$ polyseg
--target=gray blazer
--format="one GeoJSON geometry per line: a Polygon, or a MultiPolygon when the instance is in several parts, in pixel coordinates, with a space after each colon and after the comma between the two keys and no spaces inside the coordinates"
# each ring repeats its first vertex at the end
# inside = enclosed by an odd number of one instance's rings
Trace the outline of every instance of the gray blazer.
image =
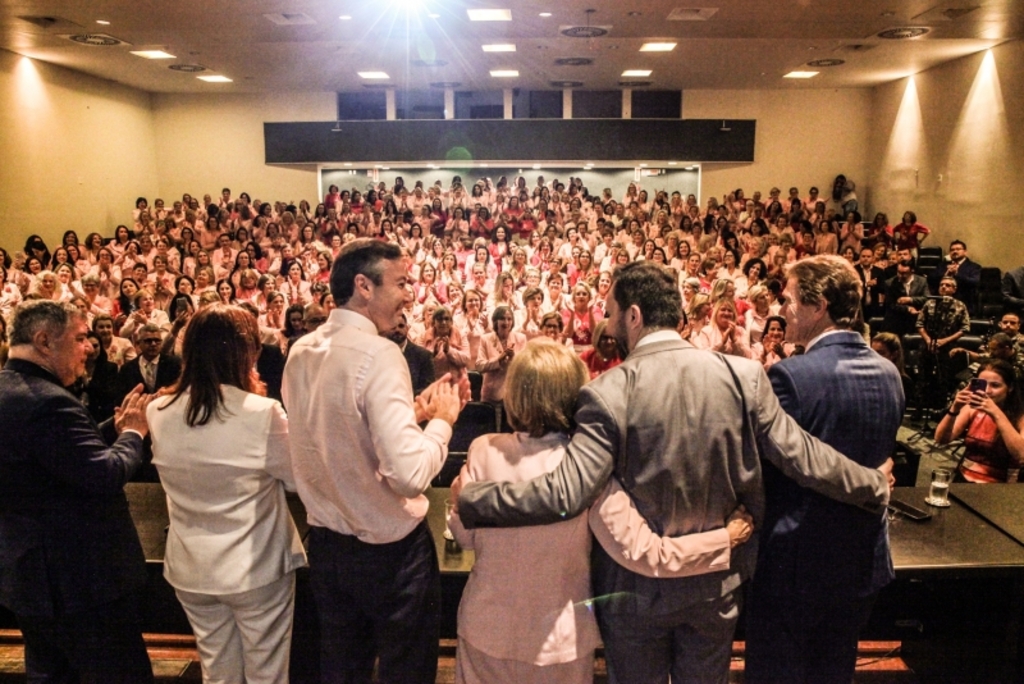
{"type": "MultiPolygon", "coordinates": [[[[742,503],[760,526],[765,516],[760,458],[767,459],[796,482],[833,499],[880,513],[888,500],[888,485],[882,472],[860,466],[806,433],[782,410],[760,363],[698,350],[680,339],[653,343],[634,350],[623,363],[582,388],[576,415],[577,428],[560,467],[545,476],[523,483],[471,483],[463,489],[458,506],[465,527],[545,524],[574,516],[588,509],[612,473],[619,479],[653,530],[671,536],[722,528],[728,515],[742,503]]],[[[679,579],[647,579],[613,564],[598,562],[599,549],[595,549],[594,594],[617,594],[629,598],[617,604],[625,612],[652,613],[673,612],[692,602],[725,595],[752,575],[757,555],[756,538],[734,550],[729,571],[679,579]]]]}

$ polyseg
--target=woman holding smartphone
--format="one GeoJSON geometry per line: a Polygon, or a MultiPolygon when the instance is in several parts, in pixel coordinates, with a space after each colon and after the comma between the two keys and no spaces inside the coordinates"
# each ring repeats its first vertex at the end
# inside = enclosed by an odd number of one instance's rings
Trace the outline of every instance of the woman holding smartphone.
{"type": "Polygon", "coordinates": [[[964,389],[957,393],[952,405],[935,430],[935,443],[943,445],[964,435],[965,452],[955,476],[955,481],[977,483],[1018,482],[1020,469],[1024,459],[1024,406],[1013,367],[1003,360],[992,360],[982,364],[977,377],[964,389]]]}

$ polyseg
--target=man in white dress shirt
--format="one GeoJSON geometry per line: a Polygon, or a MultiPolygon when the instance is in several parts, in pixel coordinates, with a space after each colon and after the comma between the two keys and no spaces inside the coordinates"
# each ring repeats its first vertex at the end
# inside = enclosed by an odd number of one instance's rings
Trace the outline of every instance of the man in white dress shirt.
{"type": "Polygon", "coordinates": [[[452,427],[462,407],[460,387],[451,385],[446,375],[414,399],[408,368],[398,346],[381,336],[399,325],[406,294],[407,270],[403,252],[395,245],[373,240],[357,240],[344,248],[332,268],[331,287],[337,306],[326,323],[294,344],[284,373],[283,397],[290,416],[291,450],[297,489],[309,515],[309,569],[321,627],[321,677],[323,682],[368,682],[377,656],[381,682],[435,682],[439,634],[440,577],[435,548],[425,521],[428,503],[423,493],[444,463],[452,427]]]}

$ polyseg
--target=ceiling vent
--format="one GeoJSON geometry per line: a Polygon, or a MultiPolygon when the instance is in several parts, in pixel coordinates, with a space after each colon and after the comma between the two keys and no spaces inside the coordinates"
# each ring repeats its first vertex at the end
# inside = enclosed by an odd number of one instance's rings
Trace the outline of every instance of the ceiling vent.
{"type": "Polygon", "coordinates": [[[613,26],[582,25],[570,26],[559,26],[559,32],[565,36],[575,38],[584,38],[586,39],[607,36],[610,32],[613,26]]]}
{"type": "Polygon", "coordinates": [[[169,69],[180,72],[189,73],[199,73],[207,70],[207,67],[196,64],[174,64],[168,66],[169,69]]]}
{"type": "Polygon", "coordinates": [[[667,17],[668,21],[706,21],[718,12],[718,8],[684,8],[676,8],[671,11],[667,17]]]}
{"type": "Polygon", "coordinates": [[[130,44],[108,34],[74,34],[74,35],[63,36],[69,40],[84,45],[106,47],[121,46],[130,45],[130,44]]]}
{"type": "Polygon", "coordinates": [[[430,87],[438,89],[445,89],[452,88],[452,89],[460,87],[462,84],[461,82],[447,81],[443,81],[441,82],[430,82],[430,87]]]}
{"type": "Polygon", "coordinates": [[[949,7],[937,6],[919,15],[913,17],[913,21],[923,23],[945,22],[954,21],[980,8],[976,4],[975,6],[953,7],[949,7]]]}
{"type": "Polygon", "coordinates": [[[267,19],[278,26],[287,26],[312,25],[316,23],[314,19],[303,13],[270,13],[262,15],[267,19]]]}
{"type": "Polygon", "coordinates": [[[583,87],[584,83],[580,81],[550,81],[550,86],[554,88],[576,88],[583,87]]]}
{"type": "Polygon", "coordinates": [[[443,60],[432,60],[416,59],[412,60],[412,64],[417,67],[443,67],[448,65],[448,62],[443,60]]]}
{"type": "Polygon", "coordinates": [[[885,30],[877,34],[878,37],[889,40],[900,40],[916,38],[925,35],[931,30],[925,27],[898,27],[885,30]]]}
{"type": "Polygon", "coordinates": [[[647,87],[653,85],[653,81],[619,81],[618,85],[622,87],[632,88],[647,87]]]}
{"type": "Polygon", "coordinates": [[[836,58],[825,58],[811,61],[807,63],[808,66],[817,67],[833,67],[845,64],[845,60],[836,58]]]}
{"type": "Polygon", "coordinates": [[[580,57],[571,57],[567,58],[559,58],[555,60],[555,64],[559,66],[585,66],[593,64],[594,60],[590,58],[580,57]]]}

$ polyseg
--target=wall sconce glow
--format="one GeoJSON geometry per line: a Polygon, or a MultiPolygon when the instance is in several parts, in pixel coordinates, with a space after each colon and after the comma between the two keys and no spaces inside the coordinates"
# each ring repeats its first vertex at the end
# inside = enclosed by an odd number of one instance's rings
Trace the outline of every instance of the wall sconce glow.
{"type": "Polygon", "coordinates": [[[491,70],[490,73],[491,76],[497,78],[514,78],[519,76],[519,70],[513,70],[507,69],[505,70],[491,70]]]}
{"type": "MultiPolygon", "coordinates": [[[[19,108],[24,108],[37,112],[50,109],[49,97],[43,80],[32,59],[23,56],[17,63],[13,72],[13,81],[17,95],[13,103],[19,108]]],[[[34,116],[17,119],[25,125],[32,128],[39,132],[43,131],[49,122],[49,118],[34,116]]]]}
{"type": "Polygon", "coordinates": [[[981,198],[992,192],[990,185],[993,174],[1007,178],[1012,177],[1016,172],[1017,163],[1012,153],[1013,143],[1006,106],[994,56],[991,51],[987,51],[980,63],[970,90],[960,112],[951,140],[946,166],[950,173],[957,172],[957,181],[946,190],[955,201],[967,204],[981,204],[981,198]]]}
{"type": "Polygon", "coordinates": [[[784,78],[799,79],[808,79],[814,77],[820,73],[816,71],[793,71],[788,73],[783,76],[784,78]]]}
{"type": "Polygon", "coordinates": [[[907,82],[894,119],[885,151],[882,157],[879,178],[889,197],[907,201],[919,191],[920,185],[919,169],[928,164],[929,155],[921,107],[914,77],[910,77],[907,82]]]}
{"type": "Polygon", "coordinates": [[[229,83],[234,81],[226,76],[220,75],[206,75],[204,76],[198,76],[197,78],[205,82],[214,83],[229,83]]]}
{"type": "Polygon", "coordinates": [[[630,69],[622,72],[621,77],[647,77],[652,74],[652,70],[636,69],[630,69]]]}
{"type": "Polygon", "coordinates": [[[639,50],[642,52],[668,52],[673,50],[678,44],[674,42],[652,42],[648,43],[644,43],[639,50]]]}
{"type": "Polygon", "coordinates": [[[390,79],[389,75],[385,72],[381,71],[367,71],[363,72],[357,72],[360,77],[364,79],[371,80],[379,80],[390,79]]]}
{"type": "Polygon", "coordinates": [[[131,54],[147,59],[176,59],[175,55],[173,55],[161,50],[144,50],[140,51],[131,51],[131,54]]]}
{"type": "Polygon", "coordinates": [[[511,21],[511,10],[507,9],[467,9],[467,15],[471,21],[511,21]]]}
{"type": "Polygon", "coordinates": [[[516,44],[486,44],[481,46],[484,52],[516,52],[516,44]]]}

